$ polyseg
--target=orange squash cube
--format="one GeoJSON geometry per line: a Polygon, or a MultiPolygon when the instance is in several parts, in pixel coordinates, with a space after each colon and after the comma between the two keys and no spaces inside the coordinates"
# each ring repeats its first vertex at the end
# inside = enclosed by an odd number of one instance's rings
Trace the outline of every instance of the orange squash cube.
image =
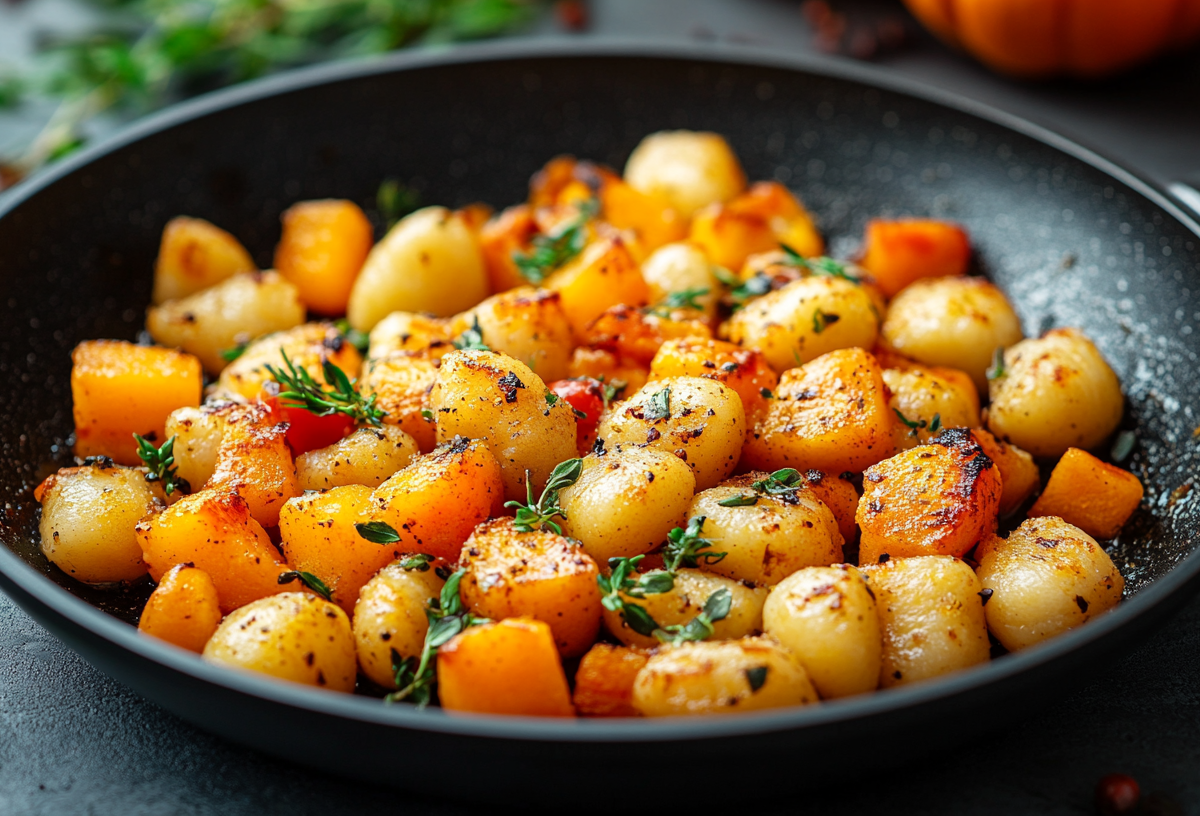
{"type": "Polygon", "coordinates": [[[1133,474],[1121,468],[1103,462],[1084,450],[1072,447],[1068,449],[1053,470],[1044,490],[1028,513],[1028,517],[1057,516],[1097,539],[1110,539],[1115,537],[1140,504],[1145,491],[1139,479],[1133,474]]]}
{"type": "Polygon", "coordinates": [[[282,236],[275,253],[275,268],[282,276],[296,285],[301,299],[310,311],[324,315],[337,316],[346,312],[351,289],[373,244],[373,228],[360,207],[347,200],[320,200],[297,203],[284,212],[282,236]]]}
{"type": "Polygon", "coordinates": [[[254,600],[295,589],[294,585],[280,585],[278,577],[288,570],[263,527],[252,517],[248,503],[233,491],[204,490],[181,499],[161,513],[143,518],[135,528],[144,561],[152,578],[159,582],[173,566],[190,563],[208,574],[216,588],[222,612],[228,613],[254,600]]]}
{"type": "Polygon", "coordinates": [[[279,421],[279,415],[260,402],[233,410],[226,416],[214,472],[204,487],[235,491],[246,501],[255,520],[265,527],[277,527],[281,508],[286,501],[300,494],[293,457],[286,438],[289,425],[279,421]]]}
{"type": "Polygon", "coordinates": [[[582,659],[575,677],[574,705],[579,716],[602,717],[635,717],[641,714],[633,707],[632,696],[634,683],[639,672],[649,659],[649,655],[638,649],[597,642],[582,659]]]}
{"type": "Polygon", "coordinates": [[[279,524],[283,552],[289,564],[296,568],[316,575],[331,589],[333,601],[351,615],[361,589],[376,573],[403,553],[397,544],[379,544],[367,540],[358,533],[355,524],[369,520],[372,490],[364,485],[349,485],[291,499],[282,508],[279,524]]]}
{"type": "Polygon", "coordinates": [[[669,339],[661,344],[650,363],[650,376],[655,380],[682,376],[699,377],[723,383],[740,395],[750,428],[766,411],[769,397],[778,387],[778,376],[759,351],[738,346],[732,343],[703,336],[694,336],[680,339],[669,339]]]}
{"type": "Polygon", "coordinates": [[[520,272],[513,258],[514,253],[524,251],[533,237],[539,230],[529,206],[518,205],[504,210],[484,224],[478,234],[491,290],[497,293],[528,284],[520,272]]]}
{"type": "Polygon", "coordinates": [[[633,256],[619,237],[601,239],[590,244],[577,256],[547,278],[544,286],[560,293],[562,307],[576,336],[582,336],[588,325],[610,307],[620,304],[640,307],[649,301],[649,289],[633,256]]]}
{"type": "Polygon", "coordinates": [[[439,696],[443,708],[451,712],[560,717],[574,717],[568,685],[549,626],[540,621],[516,618],[469,628],[440,648],[437,660],[439,696]]]}
{"type": "Polygon", "coordinates": [[[848,348],[830,352],[782,374],[775,398],[768,400],[767,411],[749,435],[743,454],[743,465],[756,470],[772,471],[789,467],[802,471],[816,469],[828,473],[858,472],[892,455],[895,449],[893,430],[894,415],[887,404],[887,390],[882,377],[882,369],[873,355],[859,348],[848,348]]]}
{"type": "Polygon", "coordinates": [[[226,231],[205,220],[180,216],[171,220],[165,227],[156,264],[152,303],[159,305],[167,301],[179,299],[215,285],[236,274],[256,271],[258,267],[248,252],[239,241],[226,231]]]}
{"type": "Polygon", "coordinates": [[[587,377],[611,384],[624,382],[625,388],[621,393],[625,396],[632,395],[646,383],[649,373],[646,367],[636,361],[620,357],[612,351],[579,346],[573,352],[568,368],[568,378],[587,377]]]}
{"type": "Polygon", "coordinates": [[[877,284],[889,299],[918,279],[962,275],[966,273],[971,255],[971,248],[968,234],[958,225],[943,221],[914,219],[886,220],[876,219],[868,223],[864,237],[865,250],[860,263],[875,279],[877,284]]]}
{"type": "Polygon", "coordinates": [[[500,466],[485,441],[459,439],[414,459],[407,467],[390,477],[373,492],[370,520],[385,522],[398,532],[401,540],[393,546],[401,552],[426,553],[453,562],[458,560],[463,545],[477,525],[502,512],[504,489],[500,466]]]}
{"type": "MultiPolygon", "coordinates": [[[[621,303],[607,310],[588,326],[582,339],[583,344],[596,348],[606,348],[615,351],[619,357],[633,360],[642,365],[648,365],[665,341],[680,338],[711,338],[711,331],[706,321],[695,319],[686,319],[682,313],[677,317],[667,317],[647,312],[621,303]]],[[[691,312],[699,318],[703,313],[691,312]]]]}
{"type": "Polygon", "coordinates": [[[988,540],[996,531],[1001,493],[1001,475],[968,429],[955,427],[944,432],[931,443],[904,451],[867,469],[864,474],[863,495],[858,505],[856,518],[861,531],[859,564],[866,566],[891,559],[931,555],[948,555],[960,558],[979,542],[988,540]]]}
{"type": "Polygon", "coordinates": [[[860,500],[859,494],[852,483],[842,475],[834,475],[815,470],[810,470],[802,474],[805,481],[814,494],[829,508],[838,524],[839,531],[847,544],[853,542],[858,536],[856,517],[857,510],[860,500]]]}
{"type": "Polygon", "coordinates": [[[179,564],[169,570],[152,593],[141,613],[138,628],[143,634],[153,636],[199,654],[219,625],[222,618],[217,590],[210,576],[202,570],[185,564],[179,564]]]}
{"type": "Polygon", "coordinates": [[[783,185],[776,182],[759,182],[725,205],[712,205],[696,215],[692,222],[689,240],[699,245],[714,263],[734,271],[742,269],[750,256],[778,249],[782,243],[806,257],[820,256],[824,250],[824,243],[811,216],[796,197],[783,185]]]}
{"type": "Polygon", "coordinates": [[[79,343],[72,355],[71,383],[76,431],[76,454],[82,457],[104,455],[124,465],[142,465],[133,435],[137,433],[159,446],[165,441],[165,425],[168,416],[178,408],[199,405],[202,394],[202,375],[200,363],[196,357],[173,350],[112,340],[96,340],[79,343]]]}

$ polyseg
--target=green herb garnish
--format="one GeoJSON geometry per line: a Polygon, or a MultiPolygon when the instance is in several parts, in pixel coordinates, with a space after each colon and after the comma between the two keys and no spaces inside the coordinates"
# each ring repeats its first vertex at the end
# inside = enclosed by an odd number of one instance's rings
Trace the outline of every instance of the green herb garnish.
{"type": "Polygon", "coordinates": [[[725,507],[740,507],[753,506],[757,504],[759,497],[753,494],[738,494],[719,501],[717,505],[725,507]]]}
{"type": "Polygon", "coordinates": [[[593,198],[580,204],[578,215],[549,234],[534,236],[530,253],[514,252],[512,258],[518,270],[526,280],[535,285],[541,284],[552,272],[580,253],[584,247],[587,238],[586,223],[599,212],[599,202],[593,198]]]}
{"type": "Polygon", "coordinates": [[[90,120],[110,109],[141,112],[175,100],[180,94],[231,84],[278,70],[325,60],[378,54],[418,42],[442,42],[486,36],[509,30],[537,13],[539,5],[515,0],[313,0],[306,2],[264,2],[260,0],[192,0],[186,3],[151,0],[122,0],[91,4],[104,10],[100,19],[76,35],[43,40],[38,60],[26,75],[0,75],[0,105],[46,97],[62,101],[50,121],[11,167],[24,174],[80,145],[90,120]]]}
{"type": "Polygon", "coordinates": [[[898,408],[893,408],[894,412],[898,418],[904,425],[910,429],[910,435],[916,439],[920,430],[927,428],[930,434],[936,434],[942,427],[941,422],[940,413],[935,414],[932,420],[928,422],[925,419],[913,420],[908,419],[898,408]]]}
{"type": "Polygon", "coordinates": [[[348,342],[360,352],[365,354],[368,351],[370,343],[369,335],[352,327],[347,319],[343,318],[336,321],[334,325],[337,330],[343,337],[348,342]]]}
{"type": "Polygon", "coordinates": [[[373,521],[364,523],[356,523],[354,526],[359,536],[370,542],[382,545],[399,542],[402,538],[393,527],[385,522],[379,521],[373,521]]]}
{"type": "Polygon", "coordinates": [[[165,495],[170,496],[177,490],[183,493],[190,492],[190,484],[176,473],[173,451],[176,436],[170,437],[159,449],[139,434],[133,433],[138,447],[138,454],[148,469],[145,479],[149,482],[161,481],[165,495]]]}
{"type": "Polygon", "coordinates": [[[472,316],[472,325],[467,329],[457,338],[451,341],[454,348],[461,350],[470,350],[491,351],[491,348],[485,344],[481,328],[477,316],[472,316]]]}
{"type": "Polygon", "coordinates": [[[727,617],[732,607],[732,594],[729,589],[722,587],[711,594],[706,601],[702,610],[698,615],[686,624],[661,627],[654,630],[652,634],[661,642],[677,646],[684,642],[705,640],[714,634],[714,623],[727,617]]]}
{"type": "Polygon", "coordinates": [[[530,472],[526,470],[527,503],[523,504],[517,501],[506,502],[504,506],[508,508],[516,508],[514,528],[520,532],[533,532],[546,528],[552,530],[555,534],[562,535],[561,526],[553,520],[557,515],[566,518],[566,513],[558,504],[559,490],[576,483],[582,471],[582,459],[576,458],[562,462],[554,468],[539,499],[534,502],[530,472]]]}
{"type": "Polygon", "coordinates": [[[840,320],[840,315],[827,313],[823,312],[819,307],[814,311],[812,320],[814,333],[819,334],[823,332],[828,326],[832,325],[840,320]]]}
{"type": "Polygon", "coordinates": [[[355,383],[337,366],[327,360],[322,361],[323,377],[332,390],[327,390],[315,382],[306,369],[296,367],[281,350],[286,371],[269,364],[264,366],[275,380],[286,389],[278,393],[281,399],[290,401],[285,407],[302,408],[319,417],[342,413],[358,422],[380,427],[386,412],[376,406],[377,395],[366,398],[355,389],[355,383]]]}
{"type": "Polygon", "coordinates": [[[386,704],[410,699],[419,707],[424,707],[433,701],[437,683],[434,659],[439,648],[461,632],[474,625],[489,623],[489,619],[477,617],[468,612],[462,602],[459,590],[460,583],[467,570],[460,569],[449,577],[442,589],[439,598],[431,599],[425,614],[431,624],[426,635],[420,657],[403,657],[393,649],[392,656],[395,683],[398,688],[384,698],[386,704]]]}
{"type": "Polygon", "coordinates": [[[765,684],[769,668],[767,665],[746,669],[744,672],[752,692],[757,692],[765,684]]]}
{"type": "Polygon", "coordinates": [[[788,265],[808,270],[813,275],[836,277],[857,285],[861,285],[861,280],[848,271],[848,264],[828,257],[806,258],[786,244],[780,244],[787,258],[788,265]]]}
{"type": "Polygon", "coordinates": [[[424,553],[415,553],[399,561],[399,566],[406,571],[412,571],[425,572],[429,570],[431,565],[434,560],[434,556],[424,553]]]}
{"type": "Polygon", "coordinates": [[[994,352],[992,365],[986,370],[985,375],[988,380],[995,380],[1006,376],[1007,371],[1006,368],[1003,348],[997,348],[994,352]]]}
{"type": "Polygon", "coordinates": [[[222,350],[220,353],[221,358],[227,362],[233,362],[242,356],[248,347],[249,343],[242,343],[236,346],[222,350]]]}
{"type": "Polygon", "coordinates": [[[760,395],[765,399],[776,399],[775,394],[769,389],[764,387],[760,389],[760,395]]]}
{"type": "Polygon", "coordinates": [[[674,588],[674,576],[672,572],[657,572],[641,576],[634,580],[630,576],[644,557],[640,555],[632,558],[613,558],[609,560],[610,576],[598,575],[597,580],[602,593],[601,603],[605,608],[619,613],[632,630],[644,636],[653,637],[662,642],[677,645],[686,641],[703,640],[713,634],[713,623],[728,616],[732,603],[732,595],[727,588],[718,589],[708,598],[702,611],[697,617],[685,624],[660,627],[650,614],[640,605],[627,600],[623,596],[640,599],[652,594],[662,594],[674,588]]]}
{"type": "Polygon", "coordinates": [[[386,179],[379,186],[376,196],[376,205],[379,212],[389,230],[402,218],[420,207],[420,194],[415,190],[401,183],[395,179],[386,179]]]}
{"type": "Polygon", "coordinates": [[[299,580],[303,584],[327,601],[331,601],[331,590],[322,580],[312,573],[303,571],[289,571],[281,573],[278,577],[277,583],[283,585],[299,580]]]}
{"type": "Polygon", "coordinates": [[[710,565],[717,563],[726,557],[726,552],[714,553],[705,551],[713,545],[710,540],[701,537],[702,529],[707,517],[696,516],[689,519],[686,529],[675,527],[668,535],[668,541],[663,550],[664,566],[667,572],[674,573],[683,567],[696,568],[701,560],[710,565]]]}
{"type": "Polygon", "coordinates": [[[773,290],[773,278],[762,273],[758,273],[749,279],[741,283],[730,291],[730,299],[735,310],[743,307],[751,300],[766,294],[773,290]]]}
{"type": "Polygon", "coordinates": [[[670,317],[672,311],[676,310],[687,309],[698,311],[703,311],[704,307],[697,302],[697,298],[707,295],[711,290],[706,287],[697,287],[669,293],[662,302],[645,310],[649,314],[654,314],[661,317],[670,317]]]}
{"type": "Polygon", "coordinates": [[[643,419],[653,421],[670,418],[670,387],[667,387],[651,395],[643,410],[643,419]]]}

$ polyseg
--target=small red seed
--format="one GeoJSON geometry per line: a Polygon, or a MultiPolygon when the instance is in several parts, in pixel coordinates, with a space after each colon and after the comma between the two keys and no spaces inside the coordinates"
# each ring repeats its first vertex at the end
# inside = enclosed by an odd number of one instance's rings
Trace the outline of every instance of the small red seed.
{"type": "Polygon", "coordinates": [[[1130,776],[1118,773],[1114,773],[1103,777],[1097,785],[1095,795],[1095,802],[1097,813],[1101,816],[1115,816],[1131,813],[1136,809],[1140,798],[1140,788],[1136,780],[1130,776]]]}

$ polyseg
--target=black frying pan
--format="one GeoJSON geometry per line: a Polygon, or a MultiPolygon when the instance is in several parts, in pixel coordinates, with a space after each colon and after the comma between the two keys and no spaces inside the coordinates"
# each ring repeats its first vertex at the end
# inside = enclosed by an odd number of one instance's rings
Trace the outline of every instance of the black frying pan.
{"type": "Polygon", "coordinates": [[[773,792],[795,792],[832,774],[861,772],[873,754],[889,763],[1002,725],[1102,666],[1161,622],[1196,586],[1199,503],[1187,490],[1198,459],[1192,396],[1197,390],[1200,228],[1150,185],[1086,150],[1011,117],[900,83],[875,70],[730,49],[555,45],[488,46],[304,71],[210,96],[154,117],[21,189],[0,210],[0,540],[0,586],[23,608],[99,667],[190,722],[240,742],[336,773],[483,799],[532,798],[577,802],[604,781],[696,777],[695,768],[719,766],[730,785],[703,785],[705,801],[773,792]],[[69,350],[82,339],[97,337],[135,338],[142,322],[160,230],[174,214],[197,215],[229,228],[268,266],[284,207],[298,199],[347,196],[371,208],[380,179],[393,176],[421,189],[425,202],[457,205],[480,200],[502,205],[524,198],[526,180],[547,158],[566,151],[619,166],[644,133],[678,126],[726,134],[752,177],[784,180],[816,211],[836,253],[848,252],[869,216],[913,214],[953,218],[970,229],[980,268],[1007,290],[1031,336],[1055,325],[1082,326],[1121,375],[1129,397],[1126,423],[1140,439],[1129,463],[1148,488],[1143,508],[1110,551],[1127,577],[1128,599],[1117,610],[1043,646],[938,681],[802,709],[704,720],[555,722],[514,718],[465,718],[305,688],[205,665],[198,658],[138,635],[131,626],[149,585],[118,593],[85,589],[49,565],[37,550],[35,484],[53,469],[70,463],[69,350]]]}

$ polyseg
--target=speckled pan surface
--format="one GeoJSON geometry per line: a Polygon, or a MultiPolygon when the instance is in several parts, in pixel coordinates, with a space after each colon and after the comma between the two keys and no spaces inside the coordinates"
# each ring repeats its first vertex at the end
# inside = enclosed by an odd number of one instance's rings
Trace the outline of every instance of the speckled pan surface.
{"type": "Polygon", "coordinates": [[[397,762],[449,781],[459,751],[489,761],[460,792],[485,799],[512,790],[511,769],[535,762],[550,763],[560,793],[654,753],[667,765],[692,761],[713,738],[749,748],[779,747],[819,774],[852,739],[905,737],[915,752],[965,735],[964,711],[1003,717],[1021,695],[1069,681],[1141,635],[1194,586],[1200,504],[1189,488],[1197,467],[1195,394],[1200,393],[1200,236],[1185,214],[1136,178],[1061,139],[965,103],[901,87],[874,70],[724,49],[706,51],[593,44],[524,46],[498,45],[306,71],[208,97],[152,119],[111,143],[79,156],[11,198],[0,214],[0,502],[0,587],[93,662],[179,715],[239,741],[336,771],[404,784],[397,762]],[[152,266],[162,225],[176,213],[204,217],[231,230],[268,267],[283,211],[294,200],[344,196],[370,209],[380,180],[392,176],[420,189],[425,202],[459,205],[480,199],[501,207],[522,198],[529,175],[554,154],[571,153],[619,166],[644,133],[674,127],[716,130],[729,138],[752,178],[776,178],[796,190],[816,213],[836,255],[850,254],[868,216],[931,215],[959,220],[971,231],[980,269],[1007,290],[1031,336],[1052,326],[1080,326],[1094,339],[1122,378],[1129,399],[1125,427],[1136,428],[1139,441],[1128,464],[1148,488],[1143,509],[1111,551],[1128,579],[1130,598],[1116,612],[1050,644],[938,682],[796,711],[715,720],[551,723],[516,719],[465,719],[277,684],[209,667],[168,647],[142,639],[127,625],[148,588],[117,594],[82,589],[49,566],[36,549],[37,510],[31,490],[44,475],[70,461],[69,350],[83,338],[136,336],[149,298],[152,266]],[[317,760],[312,751],[331,736],[371,750],[317,760]]]}

